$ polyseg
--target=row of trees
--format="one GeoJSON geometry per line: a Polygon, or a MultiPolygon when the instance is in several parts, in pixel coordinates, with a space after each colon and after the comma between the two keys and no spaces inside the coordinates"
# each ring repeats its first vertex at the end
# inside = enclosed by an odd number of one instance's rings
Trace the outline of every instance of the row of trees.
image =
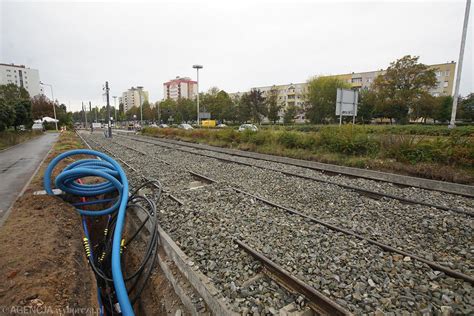
{"type": "Polygon", "coordinates": [[[22,125],[28,128],[32,125],[34,119],[40,119],[47,116],[50,117],[54,117],[54,112],[53,105],[56,109],[56,116],[59,121],[59,126],[71,126],[73,121],[72,113],[68,113],[65,105],[53,102],[43,95],[40,95],[30,98],[29,93],[23,87],[19,87],[14,84],[9,84],[5,85],[0,85],[0,132],[10,128],[17,128],[22,125]]]}
{"type": "MultiPolygon", "coordinates": [[[[436,122],[446,122],[450,119],[453,100],[451,96],[433,96],[428,92],[437,85],[435,69],[431,69],[427,66],[418,62],[418,57],[408,55],[392,63],[384,75],[377,76],[369,89],[362,89],[359,94],[358,114],[357,121],[367,123],[375,118],[386,119],[400,123],[407,123],[410,119],[424,122],[428,119],[432,119],[436,122]]],[[[320,77],[309,80],[306,98],[306,118],[313,123],[335,122],[337,119],[335,115],[336,92],[337,88],[350,88],[349,84],[334,77],[320,77]]],[[[469,121],[474,121],[473,93],[465,98],[459,100],[457,118],[469,121]]]]}
{"type": "Polygon", "coordinates": [[[31,125],[32,121],[32,114],[31,103],[28,92],[24,88],[20,88],[14,84],[10,84],[6,85],[0,85],[0,132],[12,127],[16,128],[21,125],[31,125]]]}

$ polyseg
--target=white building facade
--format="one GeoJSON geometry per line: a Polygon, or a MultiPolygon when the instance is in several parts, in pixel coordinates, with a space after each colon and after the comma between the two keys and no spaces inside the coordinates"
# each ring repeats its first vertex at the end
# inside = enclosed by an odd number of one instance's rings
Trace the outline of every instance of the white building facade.
{"type": "Polygon", "coordinates": [[[40,84],[39,71],[35,69],[28,68],[23,65],[8,64],[4,64],[0,63],[0,85],[14,84],[27,90],[31,98],[32,98],[38,95],[43,94],[43,89],[40,84]]]}
{"type": "Polygon", "coordinates": [[[149,95],[148,91],[146,91],[140,86],[136,86],[138,87],[133,87],[124,92],[123,92],[121,97],[119,97],[119,103],[123,104],[125,112],[132,108],[133,107],[140,107],[145,101],[149,102],[149,95]]]}
{"type": "Polygon", "coordinates": [[[181,77],[177,76],[176,78],[164,83],[163,86],[163,93],[164,99],[172,99],[176,101],[180,98],[190,99],[194,99],[197,95],[197,82],[192,80],[188,77],[181,77]]]}

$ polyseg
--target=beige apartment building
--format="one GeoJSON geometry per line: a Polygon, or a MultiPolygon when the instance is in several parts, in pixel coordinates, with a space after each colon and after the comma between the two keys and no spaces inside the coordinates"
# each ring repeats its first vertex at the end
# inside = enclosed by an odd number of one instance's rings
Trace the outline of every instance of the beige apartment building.
{"type": "Polygon", "coordinates": [[[126,112],[133,107],[140,107],[144,102],[149,100],[149,95],[148,91],[145,91],[142,86],[137,86],[136,88],[132,87],[126,91],[122,93],[122,95],[119,99],[119,103],[123,104],[124,108],[125,113],[126,112]]]}
{"type": "MultiPolygon", "coordinates": [[[[263,96],[266,97],[271,89],[278,89],[278,99],[283,106],[282,114],[285,108],[292,106],[297,106],[303,110],[305,107],[305,102],[304,102],[307,85],[307,83],[288,84],[268,86],[254,87],[250,90],[257,89],[262,91],[263,96]]],[[[452,61],[447,63],[429,65],[429,68],[435,69],[437,81],[438,81],[437,86],[430,90],[430,92],[433,96],[452,95],[454,88],[454,78],[456,63],[452,61]]],[[[385,73],[385,70],[381,69],[382,70],[344,74],[326,76],[329,77],[335,77],[347,82],[351,85],[353,89],[369,89],[377,76],[385,73]]],[[[228,94],[232,97],[239,97],[244,93],[242,92],[228,94]]],[[[300,121],[304,120],[304,114],[299,114],[297,120],[300,121]]]]}

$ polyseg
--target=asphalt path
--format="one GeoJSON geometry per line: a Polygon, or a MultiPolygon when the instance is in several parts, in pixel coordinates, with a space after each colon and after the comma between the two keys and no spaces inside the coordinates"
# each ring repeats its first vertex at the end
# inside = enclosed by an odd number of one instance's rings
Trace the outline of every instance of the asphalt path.
{"type": "Polygon", "coordinates": [[[34,139],[12,147],[6,150],[0,151],[0,226],[6,220],[7,212],[16,199],[20,194],[33,175],[35,171],[58,137],[59,133],[47,133],[34,139]]]}

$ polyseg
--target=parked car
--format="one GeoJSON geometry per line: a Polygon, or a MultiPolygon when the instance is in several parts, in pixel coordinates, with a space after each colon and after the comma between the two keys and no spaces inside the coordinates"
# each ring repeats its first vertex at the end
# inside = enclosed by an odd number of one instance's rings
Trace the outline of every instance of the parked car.
{"type": "Polygon", "coordinates": [[[225,124],[219,124],[218,123],[217,128],[225,128],[228,126],[225,124]]]}
{"type": "Polygon", "coordinates": [[[242,124],[239,128],[238,130],[241,131],[249,130],[255,132],[259,131],[258,130],[258,129],[255,125],[251,124],[242,124]]]}
{"type": "Polygon", "coordinates": [[[148,126],[151,127],[155,128],[160,127],[155,123],[153,123],[148,126]]]}
{"type": "Polygon", "coordinates": [[[160,124],[159,127],[162,128],[169,128],[169,125],[165,124],[160,124]]]}
{"type": "Polygon", "coordinates": [[[44,127],[42,123],[34,123],[32,126],[32,130],[35,131],[43,131],[44,129],[44,127]]]}
{"type": "Polygon", "coordinates": [[[184,123],[181,124],[180,125],[179,123],[178,128],[188,130],[194,129],[193,128],[190,124],[184,123]]]}

